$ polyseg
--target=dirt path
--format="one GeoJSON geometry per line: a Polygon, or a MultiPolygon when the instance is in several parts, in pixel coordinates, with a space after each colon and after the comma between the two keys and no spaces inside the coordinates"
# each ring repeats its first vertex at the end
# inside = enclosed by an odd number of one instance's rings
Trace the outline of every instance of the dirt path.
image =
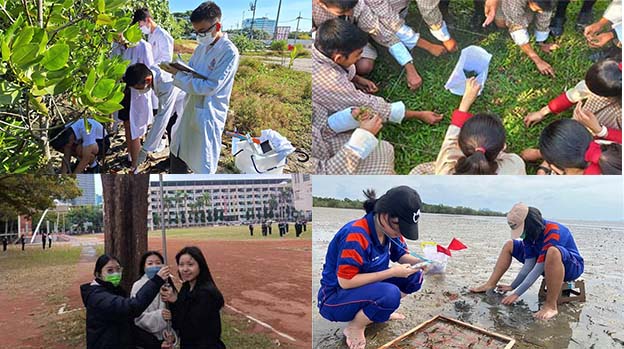
{"type": "MultiPolygon", "coordinates": [[[[311,242],[307,240],[247,241],[237,241],[168,239],[169,265],[175,266],[175,253],[185,246],[194,245],[201,248],[206,258],[215,281],[224,295],[229,311],[233,311],[231,306],[237,311],[274,328],[271,335],[281,342],[304,348],[310,348],[312,341],[311,306],[311,242]],[[288,340],[284,335],[291,337],[296,341],[288,340]]],[[[151,249],[160,249],[162,241],[158,238],[150,238],[148,244],[151,249]]],[[[266,332],[266,328],[256,322],[254,330],[266,332]]]]}

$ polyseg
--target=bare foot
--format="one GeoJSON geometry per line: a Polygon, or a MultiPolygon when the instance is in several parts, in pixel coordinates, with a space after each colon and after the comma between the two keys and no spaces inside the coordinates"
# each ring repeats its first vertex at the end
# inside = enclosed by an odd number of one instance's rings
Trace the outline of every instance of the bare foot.
{"type": "Polygon", "coordinates": [[[469,291],[473,293],[484,293],[491,289],[493,289],[497,286],[496,285],[492,285],[484,284],[483,285],[475,287],[469,288],[469,291]]]}
{"type": "Polygon", "coordinates": [[[539,149],[532,148],[528,148],[528,149],[523,150],[520,155],[525,161],[530,162],[535,162],[540,159],[542,158],[541,153],[539,149]]]}
{"type": "Polygon", "coordinates": [[[430,46],[426,48],[427,52],[436,57],[438,57],[442,55],[447,53],[447,49],[442,45],[433,44],[430,46]]]}
{"type": "Polygon", "coordinates": [[[346,338],[346,342],[349,349],[365,349],[366,344],[365,333],[364,335],[365,328],[357,328],[348,326],[344,329],[343,333],[346,338]]]}
{"type": "Polygon", "coordinates": [[[454,52],[458,50],[457,41],[456,43],[455,39],[452,38],[442,43],[448,52],[454,52]]]}
{"type": "Polygon", "coordinates": [[[534,314],[533,315],[534,318],[542,320],[548,320],[552,318],[558,314],[558,311],[556,307],[553,307],[544,305],[541,310],[540,310],[534,314]]]}
{"type": "Polygon", "coordinates": [[[397,312],[396,312],[395,312],[391,314],[389,320],[403,320],[407,318],[402,314],[397,312]]]}

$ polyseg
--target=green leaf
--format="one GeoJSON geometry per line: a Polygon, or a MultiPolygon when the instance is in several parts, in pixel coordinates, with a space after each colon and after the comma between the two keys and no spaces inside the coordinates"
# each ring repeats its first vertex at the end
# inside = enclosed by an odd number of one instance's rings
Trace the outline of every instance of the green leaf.
{"type": "Polygon", "coordinates": [[[100,14],[97,16],[96,25],[99,26],[107,25],[111,25],[114,23],[112,19],[109,15],[104,14],[100,14]]]}
{"type": "Polygon", "coordinates": [[[59,37],[62,38],[73,40],[74,39],[78,36],[80,32],[80,28],[76,26],[71,26],[64,29],[59,32],[59,37]]]}
{"type": "Polygon", "coordinates": [[[126,2],[126,0],[106,0],[106,7],[109,11],[117,8],[125,4],[126,2]]]}
{"type": "Polygon", "coordinates": [[[85,83],[85,87],[84,90],[86,94],[90,95],[93,88],[95,84],[96,75],[95,70],[91,70],[88,75],[87,79],[85,83]]]}
{"type": "Polygon", "coordinates": [[[86,113],[84,116],[83,114],[83,123],[85,127],[86,132],[89,134],[91,131],[91,125],[88,121],[86,113]]]}
{"type": "Polygon", "coordinates": [[[42,54],[46,49],[48,41],[48,36],[46,31],[45,30],[41,30],[37,33],[36,33],[33,39],[33,42],[39,42],[39,49],[38,54],[42,54]]]}
{"type": "Polygon", "coordinates": [[[30,44],[16,48],[11,56],[11,60],[14,64],[19,65],[24,65],[37,59],[37,53],[40,47],[36,44],[30,44]]]}
{"type": "Polygon", "coordinates": [[[49,48],[45,53],[43,59],[40,64],[50,71],[54,71],[62,69],[67,63],[69,58],[69,46],[64,43],[59,43],[49,48]]]}
{"type": "Polygon", "coordinates": [[[135,23],[135,24],[127,29],[124,33],[124,37],[131,43],[135,43],[139,42],[142,38],[143,34],[139,28],[138,23],[135,23]]]}
{"type": "Polygon", "coordinates": [[[49,86],[42,88],[38,88],[40,87],[34,86],[31,90],[31,94],[34,96],[38,96],[51,95],[54,93],[54,89],[56,85],[51,85],[53,86],[49,86]]]}
{"type": "Polygon", "coordinates": [[[20,95],[20,91],[19,86],[5,80],[1,80],[0,83],[0,105],[11,105],[16,102],[20,95]]]}
{"type": "Polygon", "coordinates": [[[126,17],[123,17],[116,20],[114,25],[113,27],[116,31],[121,32],[125,31],[128,27],[130,24],[132,20],[130,18],[126,17]]]}
{"type": "Polygon", "coordinates": [[[40,97],[33,96],[29,94],[29,100],[34,109],[40,112],[45,115],[47,115],[49,111],[48,110],[46,106],[42,102],[42,98],[40,97]]]}
{"type": "Polygon", "coordinates": [[[93,117],[95,121],[97,121],[101,123],[110,123],[114,122],[114,120],[108,116],[97,114],[96,113],[93,117]]]}
{"type": "Polygon", "coordinates": [[[96,110],[97,110],[101,113],[106,115],[111,114],[116,111],[120,110],[123,108],[121,104],[109,101],[102,103],[95,106],[96,110]]]}
{"type": "Polygon", "coordinates": [[[11,52],[8,41],[7,41],[6,37],[2,39],[1,45],[2,59],[5,63],[6,62],[10,59],[11,53],[11,52]]]}
{"type": "Polygon", "coordinates": [[[102,99],[109,95],[111,91],[112,91],[115,85],[115,80],[109,79],[101,79],[101,80],[97,82],[92,92],[92,96],[95,98],[99,98],[102,99]]]}
{"type": "Polygon", "coordinates": [[[117,103],[121,103],[121,102],[125,96],[123,92],[123,91],[125,88],[125,84],[122,84],[121,88],[114,92],[110,98],[108,98],[108,101],[111,102],[117,103]]]}
{"type": "Polygon", "coordinates": [[[104,13],[105,11],[105,1],[103,0],[97,0],[97,5],[99,14],[100,13],[104,13]]]}
{"type": "Polygon", "coordinates": [[[23,29],[22,30],[14,41],[11,47],[15,50],[20,47],[24,46],[30,43],[32,40],[34,33],[34,28],[29,26],[23,29]]]}
{"type": "Polygon", "coordinates": [[[55,85],[54,90],[52,94],[57,95],[66,92],[72,85],[74,81],[73,78],[69,77],[64,79],[55,85]]]}

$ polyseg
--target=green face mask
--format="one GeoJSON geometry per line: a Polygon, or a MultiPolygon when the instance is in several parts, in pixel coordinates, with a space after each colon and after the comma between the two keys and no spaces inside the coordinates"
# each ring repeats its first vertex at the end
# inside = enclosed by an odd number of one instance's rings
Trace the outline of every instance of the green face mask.
{"type": "Polygon", "coordinates": [[[122,276],[121,273],[111,273],[113,274],[108,274],[104,279],[104,281],[109,282],[115,286],[117,286],[120,284],[122,276]]]}

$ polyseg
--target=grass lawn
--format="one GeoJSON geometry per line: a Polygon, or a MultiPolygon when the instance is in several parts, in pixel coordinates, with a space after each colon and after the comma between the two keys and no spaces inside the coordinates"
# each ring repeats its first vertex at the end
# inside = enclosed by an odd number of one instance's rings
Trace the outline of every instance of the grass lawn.
{"type": "MultiPolygon", "coordinates": [[[[254,227],[254,235],[252,238],[249,234],[248,226],[227,226],[205,227],[179,228],[167,229],[166,233],[168,238],[214,240],[253,240],[280,239],[277,223],[272,225],[272,234],[262,238],[261,231],[261,226],[257,224],[254,227]]],[[[307,224],[307,231],[304,231],[300,238],[307,240],[311,239],[311,230],[312,224],[307,224]]],[[[294,224],[289,224],[289,234],[283,238],[295,238],[295,233],[294,224]]],[[[159,230],[149,231],[148,237],[161,237],[161,231],[159,230]]]]}
{"type": "MultiPolygon", "coordinates": [[[[451,12],[455,17],[457,30],[450,29],[452,36],[458,41],[460,49],[472,45],[479,45],[493,55],[490,65],[488,78],[482,93],[472,107],[471,112],[490,112],[501,116],[507,132],[507,151],[517,153],[528,147],[537,147],[540,133],[548,123],[557,119],[571,117],[571,110],[556,116],[551,115],[541,123],[531,128],[526,128],[522,120],[527,113],[538,110],[566,89],[572,87],[581,80],[592,63],[588,58],[592,51],[587,45],[583,35],[574,28],[576,17],[580,9],[580,2],[574,1],[569,5],[565,33],[557,41],[561,47],[549,55],[536,49],[543,58],[553,66],[556,76],[552,78],[540,75],[535,66],[513,42],[507,30],[496,30],[488,35],[470,32],[468,24],[472,13],[472,1],[456,0],[451,2],[451,12]]],[[[408,88],[403,75],[395,86],[401,69],[384,48],[378,47],[379,57],[374,71],[370,78],[380,86],[379,95],[390,101],[403,101],[408,109],[419,110],[431,110],[444,114],[444,120],[436,126],[428,126],[418,121],[405,122],[400,125],[386,125],[380,133],[379,137],[392,143],[395,149],[395,168],[398,174],[405,174],[418,164],[435,160],[449,123],[452,111],[458,107],[461,97],[452,94],[443,87],[459,58],[459,52],[436,58],[417,48],[413,51],[414,63],[424,81],[422,87],[413,93],[408,88]]],[[[412,1],[406,23],[430,42],[437,42],[431,35],[426,25],[419,16],[416,6],[412,1]]],[[[598,1],[594,7],[595,19],[600,17],[607,5],[608,1],[598,1]]],[[[528,171],[533,174],[536,170],[531,166],[528,171]]]]}

